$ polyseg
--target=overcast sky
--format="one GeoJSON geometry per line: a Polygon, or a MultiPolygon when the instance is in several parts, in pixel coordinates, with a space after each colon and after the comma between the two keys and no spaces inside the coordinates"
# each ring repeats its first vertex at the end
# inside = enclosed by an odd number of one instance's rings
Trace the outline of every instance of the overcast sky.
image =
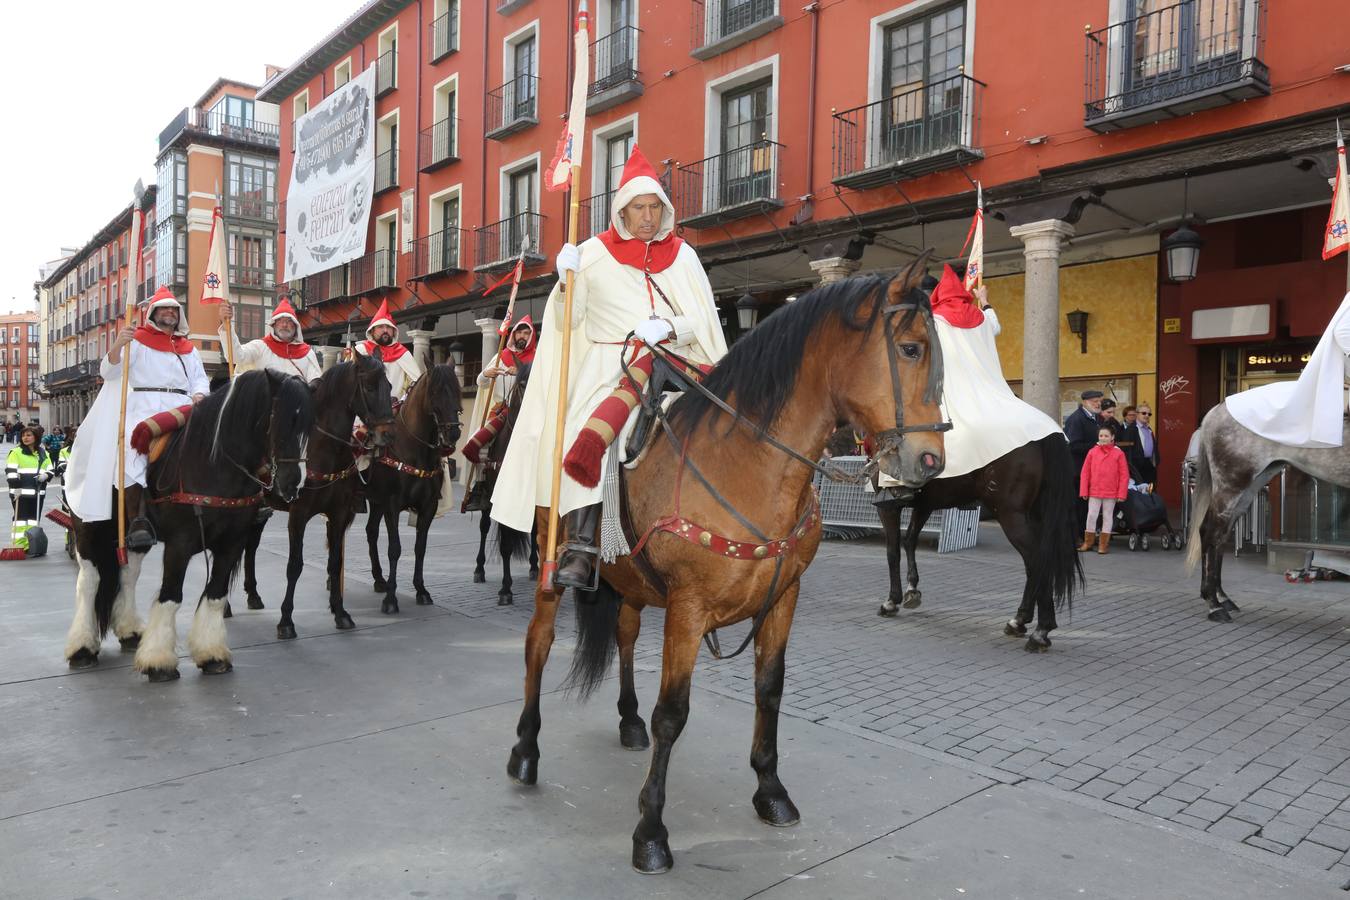
{"type": "Polygon", "coordinates": [[[5,195],[0,211],[0,311],[32,309],[32,287],[42,263],[57,257],[62,246],[81,247],[129,201],[137,178],[153,185],[158,133],[221,76],[261,85],[265,63],[288,66],[356,10],[361,0],[315,3],[286,0],[232,0],[225,4],[193,4],[175,0],[134,0],[121,4],[81,0],[16,3],[6,10],[5,44],[10,112],[0,150],[5,195]]]}

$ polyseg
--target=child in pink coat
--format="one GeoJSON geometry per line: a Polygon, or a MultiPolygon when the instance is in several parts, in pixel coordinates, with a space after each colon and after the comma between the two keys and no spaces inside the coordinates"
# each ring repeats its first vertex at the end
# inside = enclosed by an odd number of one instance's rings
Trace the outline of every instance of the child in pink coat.
{"type": "Polygon", "coordinates": [[[1088,451],[1080,476],[1080,497],[1088,501],[1088,513],[1083,544],[1078,548],[1081,553],[1090,550],[1095,541],[1098,554],[1107,554],[1112,530],[1115,504],[1125,499],[1129,481],[1128,467],[1124,453],[1114,443],[1114,432],[1108,425],[1099,428],[1097,445],[1088,451]],[[1102,521],[1100,534],[1097,533],[1096,525],[1099,513],[1102,521]]]}

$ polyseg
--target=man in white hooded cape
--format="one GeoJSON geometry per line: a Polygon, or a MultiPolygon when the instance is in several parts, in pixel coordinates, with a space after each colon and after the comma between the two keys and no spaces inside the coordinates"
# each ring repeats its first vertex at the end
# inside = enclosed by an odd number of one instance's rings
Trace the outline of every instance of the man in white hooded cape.
{"type": "Polygon", "coordinates": [[[1290,447],[1311,448],[1342,447],[1346,409],[1345,383],[1350,374],[1350,294],[1346,294],[1298,379],[1292,382],[1279,382],[1261,386],[1229,396],[1224,402],[1233,418],[1249,430],[1264,438],[1290,447]]]}
{"type": "MultiPolygon", "coordinates": [[[[563,446],[570,447],[594,410],[616,389],[623,374],[620,362],[628,335],[650,344],[661,344],[694,363],[712,366],[726,354],[726,345],[710,284],[694,250],[673,234],[676,214],[652,166],[635,145],[610,208],[611,228],[577,246],[565,245],[556,259],[561,279],[569,269],[575,272],[569,379],[563,446]]],[[[492,498],[492,518],[508,527],[529,533],[538,507],[550,503],[561,337],[565,331],[562,279],[548,298],[530,379],[492,498]]],[[[584,486],[563,475],[558,515],[566,515],[569,544],[560,558],[556,581],[560,586],[588,587],[595,562],[602,488],[584,486]]],[[[603,466],[612,464],[608,453],[603,466]]]]}
{"type": "Polygon", "coordinates": [[[218,332],[222,343],[230,343],[233,363],[240,370],[270,370],[287,375],[294,375],[309,383],[322,375],[322,368],[316,352],[303,340],[300,322],[290,302],[283,298],[268,319],[269,333],[262,338],[241,343],[232,328],[232,309],[228,302],[220,303],[218,332]]]}

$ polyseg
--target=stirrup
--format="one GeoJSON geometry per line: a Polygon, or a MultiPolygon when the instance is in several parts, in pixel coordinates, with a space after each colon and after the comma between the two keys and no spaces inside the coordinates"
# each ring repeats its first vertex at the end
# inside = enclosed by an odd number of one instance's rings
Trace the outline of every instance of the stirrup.
{"type": "Polygon", "coordinates": [[[486,495],[488,482],[484,480],[479,480],[471,488],[462,508],[462,512],[481,512],[489,508],[486,495]]]}
{"type": "Polygon", "coordinates": [[[555,584],[564,587],[570,587],[581,592],[591,594],[598,590],[600,578],[599,551],[598,545],[569,542],[563,545],[563,552],[583,555],[590,558],[591,574],[587,583],[583,585],[563,580],[563,564],[565,560],[560,556],[558,563],[558,570],[555,576],[555,584]]]}
{"type": "Polygon", "coordinates": [[[270,519],[274,511],[271,507],[264,504],[260,504],[254,522],[258,525],[263,525],[270,519]]]}
{"type": "Polygon", "coordinates": [[[152,524],[146,517],[139,516],[132,519],[125,537],[126,548],[130,551],[145,553],[149,551],[157,541],[152,524]]]}

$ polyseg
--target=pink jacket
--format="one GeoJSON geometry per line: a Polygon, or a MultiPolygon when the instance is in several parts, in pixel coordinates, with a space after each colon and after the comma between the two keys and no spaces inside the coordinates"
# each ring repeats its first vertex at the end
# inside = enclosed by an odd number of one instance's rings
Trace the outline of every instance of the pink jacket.
{"type": "Polygon", "coordinates": [[[1079,495],[1087,497],[1125,499],[1129,478],[1127,462],[1124,454],[1119,448],[1112,445],[1096,445],[1088,453],[1081,472],[1079,495]]]}

